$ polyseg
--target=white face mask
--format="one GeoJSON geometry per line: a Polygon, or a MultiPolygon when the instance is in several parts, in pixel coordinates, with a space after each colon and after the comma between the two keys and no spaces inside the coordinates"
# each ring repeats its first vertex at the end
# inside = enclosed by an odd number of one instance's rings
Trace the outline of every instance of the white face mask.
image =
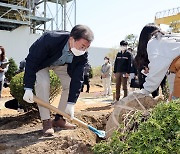
{"type": "Polygon", "coordinates": [[[162,38],[163,34],[161,32],[157,32],[155,35],[156,39],[158,40],[162,38]]]}
{"type": "Polygon", "coordinates": [[[85,54],[86,50],[84,51],[79,50],[73,47],[74,48],[71,48],[72,53],[76,56],[80,56],[85,54]]]}
{"type": "Polygon", "coordinates": [[[127,47],[126,46],[122,46],[121,45],[120,50],[123,51],[127,50],[127,47]]]}
{"type": "Polygon", "coordinates": [[[106,59],[103,61],[106,63],[108,63],[108,60],[106,59]]]}
{"type": "Polygon", "coordinates": [[[2,54],[2,50],[0,48],[0,56],[2,54]]]}
{"type": "Polygon", "coordinates": [[[72,43],[73,45],[72,44],[73,47],[71,49],[72,53],[76,56],[80,56],[85,54],[86,50],[85,51],[79,50],[74,47],[74,39],[72,43]]]}

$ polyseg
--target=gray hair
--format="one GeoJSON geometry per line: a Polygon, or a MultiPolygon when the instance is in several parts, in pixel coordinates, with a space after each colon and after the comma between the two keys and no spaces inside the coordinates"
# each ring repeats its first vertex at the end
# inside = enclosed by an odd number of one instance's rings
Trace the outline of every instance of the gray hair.
{"type": "Polygon", "coordinates": [[[92,42],[94,38],[94,35],[92,31],[88,26],[84,25],[77,25],[75,26],[74,26],[70,33],[70,37],[72,37],[76,40],[83,39],[87,40],[88,42],[92,42]]]}

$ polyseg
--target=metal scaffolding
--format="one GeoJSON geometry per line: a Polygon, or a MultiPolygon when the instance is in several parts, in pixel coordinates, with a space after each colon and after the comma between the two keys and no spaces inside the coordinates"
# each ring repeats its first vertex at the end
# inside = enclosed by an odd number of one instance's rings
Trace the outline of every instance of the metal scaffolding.
{"type": "Polygon", "coordinates": [[[176,8],[175,8],[159,12],[156,13],[155,18],[155,23],[159,25],[161,24],[165,24],[170,26],[171,27],[172,27],[173,32],[180,32],[180,7],[176,8]]]}
{"type": "Polygon", "coordinates": [[[8,30],[10,31],[19,27],[23,25],[26,25],[30,27],[32,33],[36,33],[37,30],[42,30],[42,31],[58,29],[62,30],[66,30],[67,28],[67,23],[68,25],[69,23],[72,28],[76,23],[76,0],[1,0],[0,3],[0,30],[8,30]],[[71,14],[74,14],[73,19],[72,17],[70,18],[71,14]],[[38,10],[41,9],[41,12],[38,10]],[[55,22],[55,27],[54,25],[55,22]]]}

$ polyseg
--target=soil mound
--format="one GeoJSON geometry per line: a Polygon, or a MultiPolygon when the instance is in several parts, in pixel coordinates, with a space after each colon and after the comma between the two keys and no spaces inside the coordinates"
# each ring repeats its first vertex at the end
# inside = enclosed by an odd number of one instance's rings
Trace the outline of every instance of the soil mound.
{"type": "MultiPolygon", "coordinates": [[[[61,130],[55,129],[55,137],[43,137],[41,129],[41,122],[38,117],[39,115],[37,111],[32,113],[20,114],[17,116],[8,115],[0,118],[0,153],[4,154],[9,153],[14,154],[12,153],[25,154],[23,153],[30,154],[34,153],[39,154],[46,153],[70,154],[68,153],[75,154],[91,154],[91,147],[99,141],[99,138],[93,132],[88,129],[79,127],[73,130],[61,130]]],[[[108,118],[108,113],[98,113],[94,111],[89,113],[86,109],[76,115],[79,119],[100,130],[105,128],[106,123],[108,118]]]]}

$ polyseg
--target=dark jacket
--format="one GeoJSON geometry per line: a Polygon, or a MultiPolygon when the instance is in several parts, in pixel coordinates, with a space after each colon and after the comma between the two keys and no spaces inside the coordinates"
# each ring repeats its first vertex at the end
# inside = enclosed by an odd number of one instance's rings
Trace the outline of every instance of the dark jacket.
{"type": "Polygon", "coordinates": [[[129,75],[131,68],[131,53],[127,51],[123,52],[125,53],[119,52],[118,52],[115,60],[114,67],[114,73],[120,72],[121,73],[128,73],[129,75]]]}
{"type": "Polygon", "coordinates": [[[85,64],[84,72],[84,76],[89,76],[90,74],[91,69],[91,65],[88,63],[85,64]]]}
{"type": "MultiPolygon", "coordinates": [[[[53,31],[51,32],[47,32],[42,35],[37,41],[33,43],[29,50],[29,53],[26,59],[26,66],[24,78],[24,87],[27,88],[34,88],[34,86],[36,78],[36,73],[40,70],[45,68],[48,67],[59,58],[61,57],[62,53],[62,51],[67,42],[69,38],[69,32],[61,31],[53,31]]],[[[67,71],[71,78],[70,88],[69,93],[68,102],[76,102],[79,96],[83,80],[83,76],[84,66],[87,61],[87,54],[85,54],[81,56],[74,56],[71,64],[68,64],[68,68],[67,71]]]]}

